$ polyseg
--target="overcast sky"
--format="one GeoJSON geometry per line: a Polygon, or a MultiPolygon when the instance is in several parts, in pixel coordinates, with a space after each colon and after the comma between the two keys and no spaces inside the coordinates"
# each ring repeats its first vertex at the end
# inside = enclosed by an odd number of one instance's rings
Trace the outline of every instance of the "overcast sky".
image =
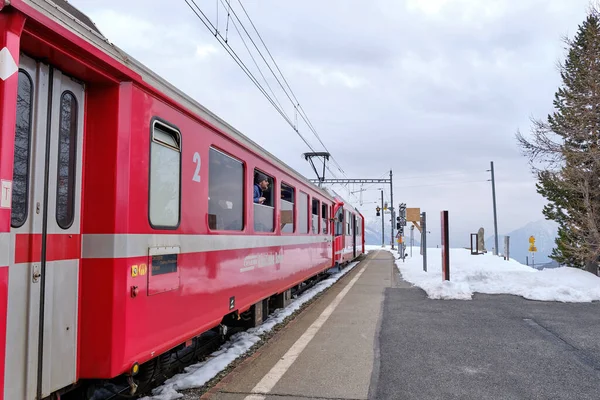
{"type": "MultiPolygon", "coordinates": [[[[349,178],[382,178],[391,167],[394,172],[394,200],[428,212],[432,243],[439,242],[439,211],[449,210],[453,245],[468,245],[469,233],[485,226],[487,236],[493,233],[492,197],[488,171],[490,160],[495,162],[499,234],[505,233],[541,218],[544,199],[535,192],[535,181],[514,140],[517,130],[529,133],[531,116],[544,119],[552,109],[552,97],[561,81],[555,64],[564,58],[563,35],[573,36],[585,16],[589,0],[334,0],[250,0],[242,2],[321,138],[349,178]]],[[[183,0],[164,1],[154,0],[71,0],[72,4],[90,16],[109,41],[129,53],[304,175],[314,178],[310,165],[300,157],[308,148],[247,77],[183,0]]],[[[262,81],[230,20],[227,42],[262,81]]],[[[367,218],[375,218],[375,202],[380,198],[379,185],[366,185],[361,209],[367,218]]],[[[289,115],[294,118],[291,105],[260,58],[263,72],[289,115]]],[[[217,0],[195,0],[214,24],[217,20],[217,0]]],[[[228,15],[222,5],[218,11],[219,31],[225,36],[228,15]]],[[[237,0],[230,0],[232,7],[249,31],[251,27],[237,0]]],[[[299,130],[319,151],[323,150],[316,139],[302,123],[299,130]]],[[[358,193],[349,199],[358,206],[358,193]]],[[[333,173],[344,176],[332,166],[333,173]]]]}

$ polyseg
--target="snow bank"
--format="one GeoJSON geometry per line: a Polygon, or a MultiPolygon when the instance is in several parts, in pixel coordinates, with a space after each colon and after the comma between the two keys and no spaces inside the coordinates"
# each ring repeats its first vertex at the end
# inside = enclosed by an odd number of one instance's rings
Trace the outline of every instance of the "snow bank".
{"type": "Polygon", "coordinates": [[[270,331],[277,325],[282,322],[296,311],[305,303],[332,285],[356,266],[359,262],[353,262],[340,272],[321,282],[305,292],[285,308],[276,310],[261,326],[233,335],[230,340],[221,346],[219,350],[212,353],[206,361],[187,367],[184,372],[169,379],[161,386],[152,391],[152,396],[143,398],[142,400],[172,400],[184,397],[178,391],[201,387],[228,367],[233,361],[247,353],[249,349],[261,340],[261,336],[270,331]]]}
{"type": "MultiPolygon", "coordinates": [[[[413,258],[407,258],[405,262],[397,259],[396,264],[402,274],[403,279],[425,290],[431,299],[453,299],[470,300],[474,293],[519,295],[530,300],[568,302],[583,302],[600,301],[600,278],[583,270],[565,267],[551,269],[537,270],[513,260],[507,261],[500,257],[489,254],[473,256],[466,249],[450,249],[450,282],[442,282],[441,259],[441,249],[436,248],[428,249],[427,255],[428,265],[428,273],[422,270],[422,258],[419,253],[419,248],[413,248],[413,258]]],[[[398,257],[397,251],[393,251],[394,256],[398,257]]]]}

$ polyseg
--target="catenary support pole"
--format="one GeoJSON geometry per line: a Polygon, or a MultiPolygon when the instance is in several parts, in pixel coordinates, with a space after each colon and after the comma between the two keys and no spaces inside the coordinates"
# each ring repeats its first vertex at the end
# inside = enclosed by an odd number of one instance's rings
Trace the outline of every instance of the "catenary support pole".
{"type": "Polygon", "coordinates": [[[426,273],[427,269],[427,231],[426,216],[426,212],[423,212],[422,215],[421,223],[422,229],[422,245],[423,265],[423,269],[426,273]]]}
{"type": "Polygon", "coordinates": [[[410,241],[411,251],[410,255],[412,259],[413,254],[414,238],[414,225],[411,225],[410,231],[410,241]]]}
{"type": "MultiPolygon", "coordinates": [[[[391,210],[390,208],[391,216],[391,249],[394,250],[394,242],[395,240],[394,233],[395,215],[394,210],[393,187],[393,173],[391,168],[390,171],[390,204],[391,210]]],[[[398,247],[401,247],[400,243],[398,247]]]]}
{"type": "Polygon", "coordinates": [[[491,179],[492,185],[493,203],[494,225],[494,239],[495,243],[493,255],[498,255],[498,236],[497,217],[496,198],[495,187],[494,164],[492,160],[491,165],[491,179]]]}
{"type": "Polygon", "coordinates": [[[384,207],[384,197],[383,190],[381,190],[381,209],[382,227],[382,247],[386,246],[385,245],[384,232],[384,214],[385,216],[384,207]]]}

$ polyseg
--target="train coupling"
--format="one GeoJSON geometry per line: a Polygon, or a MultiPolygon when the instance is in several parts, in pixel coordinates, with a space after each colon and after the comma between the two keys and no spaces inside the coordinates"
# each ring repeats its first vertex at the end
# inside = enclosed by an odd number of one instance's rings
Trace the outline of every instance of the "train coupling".
{"type": "Polygon", "coordinates": [[[133,396],[137,391],[138,385],[134,382],[133,378],[134,377],[130,375],[127,379],[129,385],[130,391],[130,395],[133,396]]]}

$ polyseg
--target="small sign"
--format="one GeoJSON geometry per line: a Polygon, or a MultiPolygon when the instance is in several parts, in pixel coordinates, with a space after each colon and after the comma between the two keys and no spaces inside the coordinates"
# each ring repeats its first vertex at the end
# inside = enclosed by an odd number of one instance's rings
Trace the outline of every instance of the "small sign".
{"type": "Polygon", "coordinates": [[[177,272],[177,254],[167,254],[163,255],[152,255],[152,276],[173,273],[177,272]]]}
{"type": "Polygon", "coordinates": [[[535,238],[534,236],[530,236],[529,241],[529,242],[532,246],[535,242],[535,238]]]}
{"type": "Polygon", "coordinates": [[[0,185],[0,208],[10,208],[11,206],[12,194],[12,181],[5,180],[1,180],[0,185]]]}
{"type": "Polygon", "coordinates": [[[139,270],[138,265],[133,265],[131,268],[131,276],[134,277],[138,276],[139,270]]]}
{"type": "Polygon", "coordinates": [[[537,252],[537,247],[533,245],[532,244],[529,248],[529,252],[537,252]]]}
{"type": "Polygon", "coordinates": [[[405,219],[411,222],[419,222],[420,220],[420,214],[421,216],[420,208],[407,208],[406,211],[406,217],[405,219]]]}
{"type": "Polygon", "coordinates": [[[139,275],[141,276],[146,275],[147,271],[147,265],[145,264],[140,264],[139,267],[139,275]]]}

